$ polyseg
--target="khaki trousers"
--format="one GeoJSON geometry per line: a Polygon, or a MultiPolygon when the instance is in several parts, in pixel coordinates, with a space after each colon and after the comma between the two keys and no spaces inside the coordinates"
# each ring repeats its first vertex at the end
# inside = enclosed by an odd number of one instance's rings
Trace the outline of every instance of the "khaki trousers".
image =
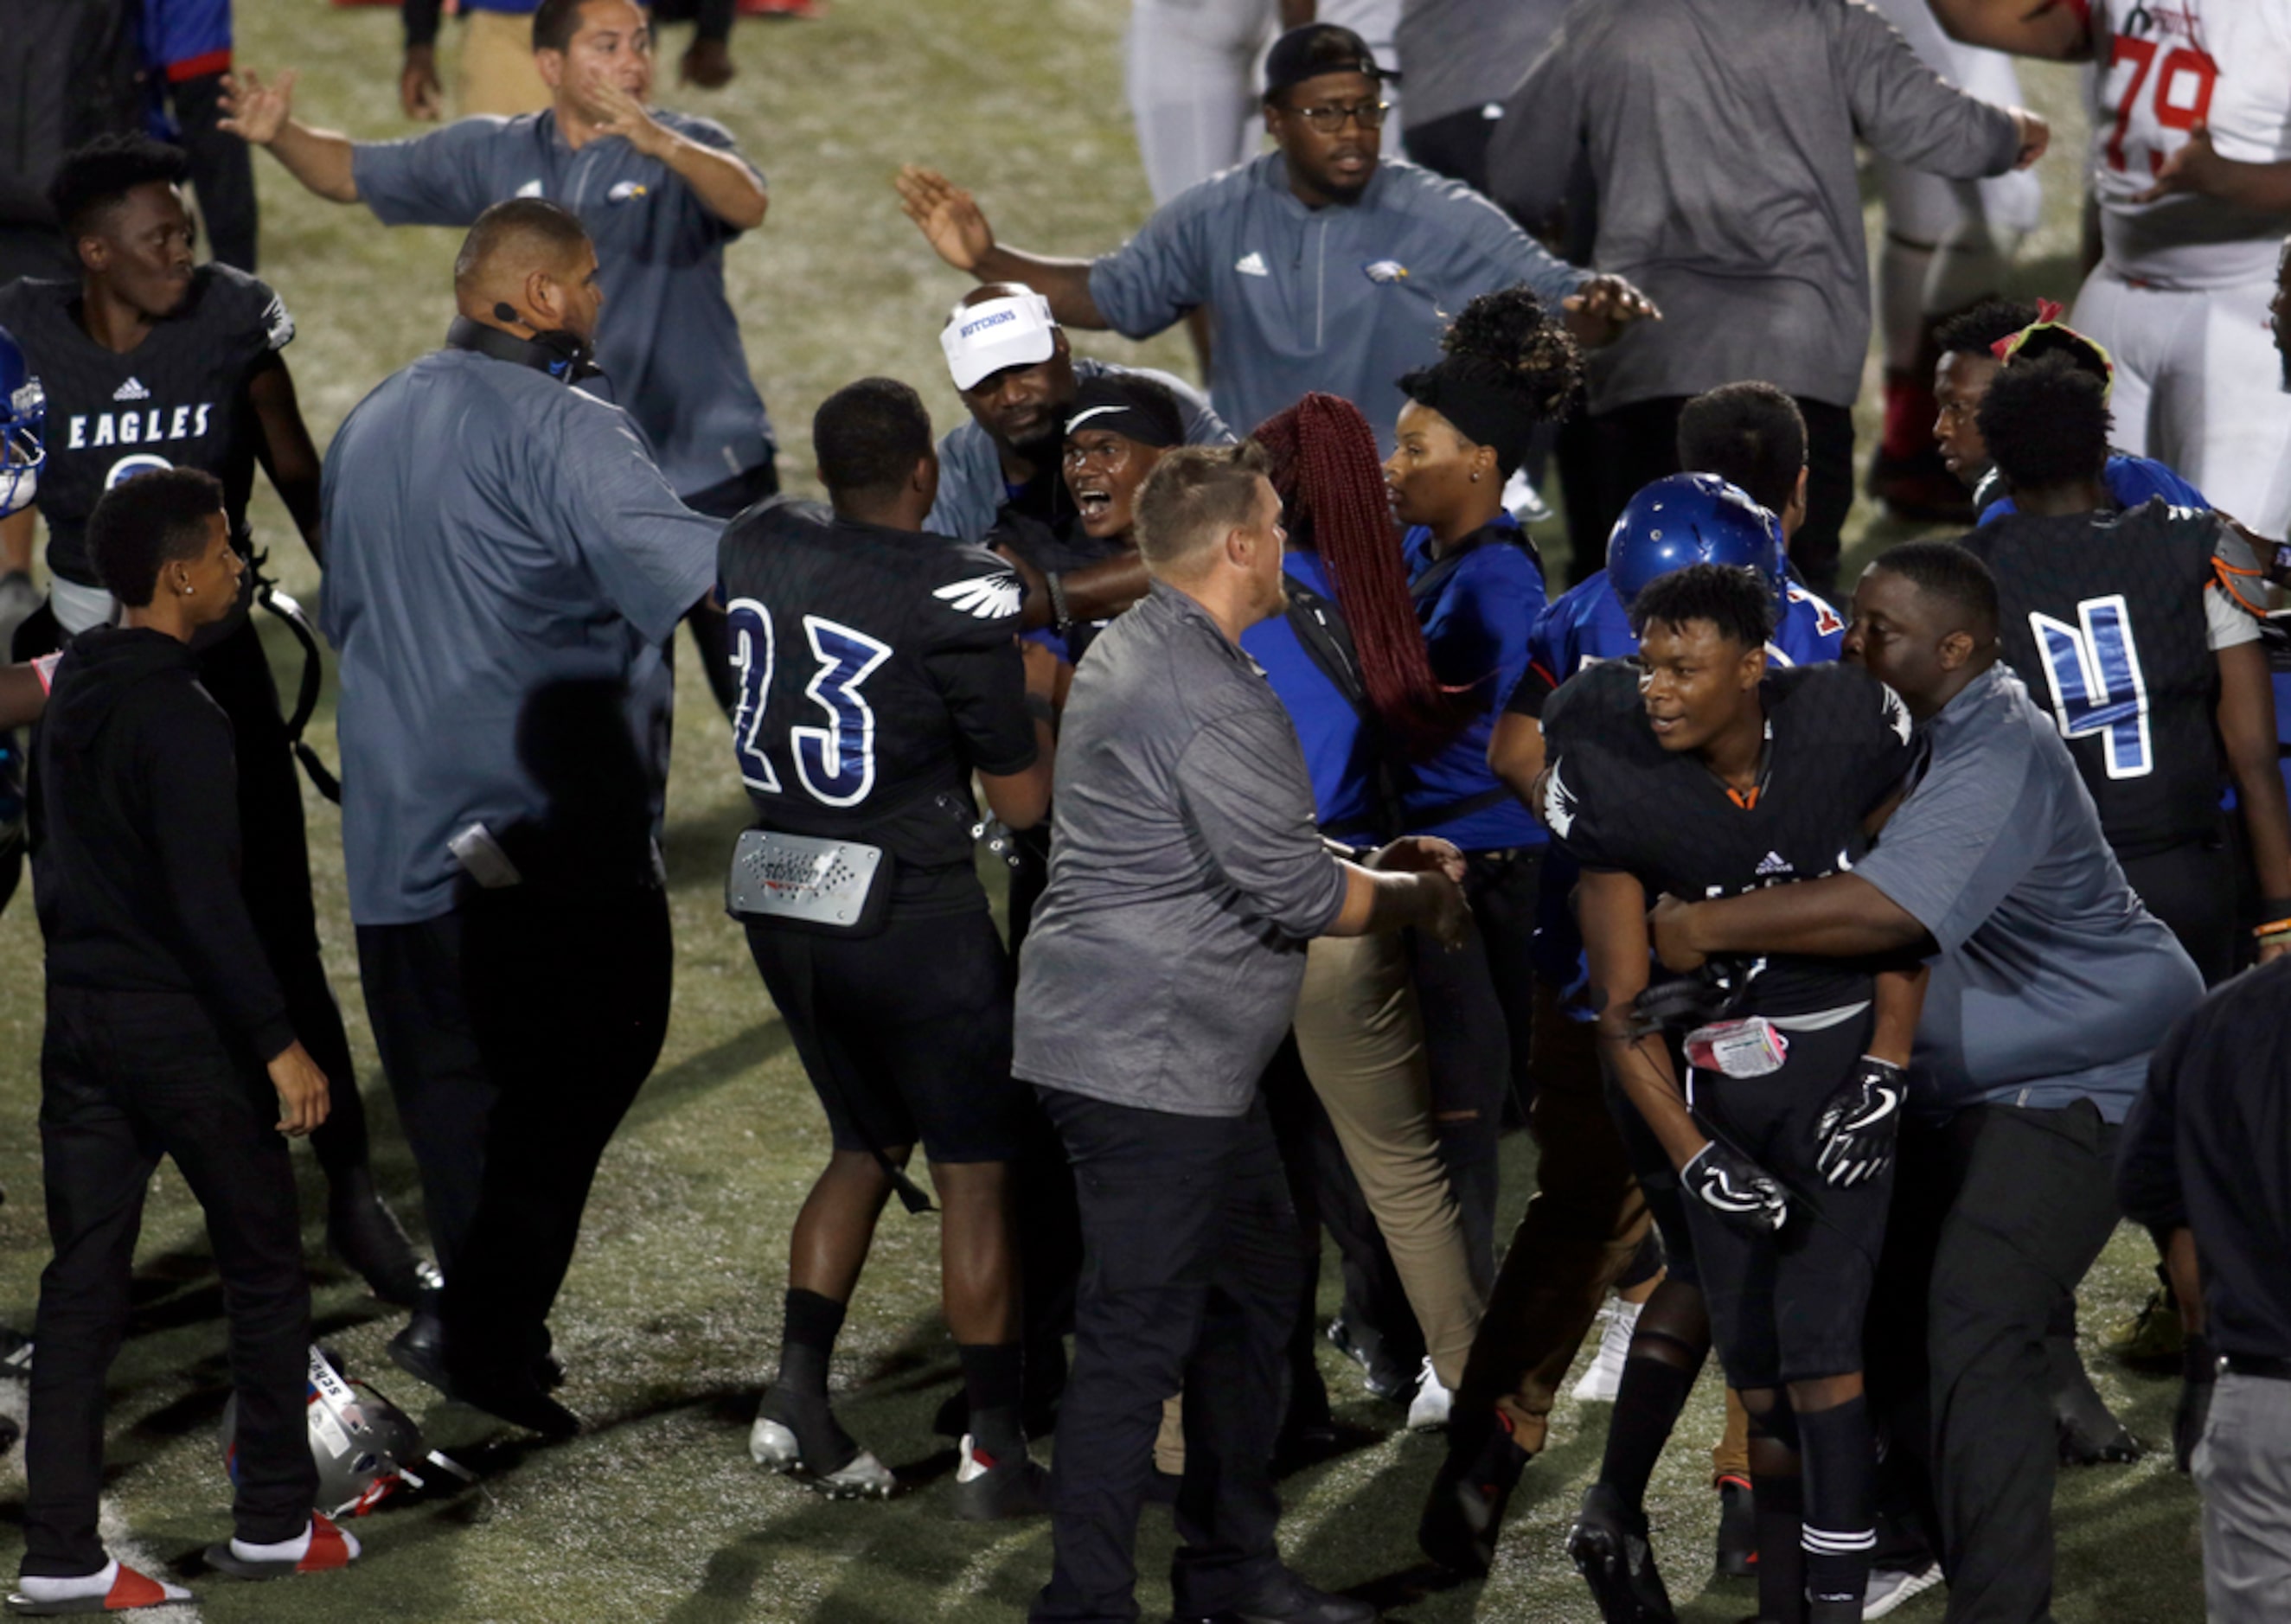
{"type": "Polygon", "coordinates": [[[1312,941],[1294,1025],[1303,1065],[1381,1231],[1441,1382],[1453,1389],[1460,1382],[1484,1306],[1472,1282],[1459,1210],[1440,1150],[1421,1019],[1402,938],[1388,935],[1312,941]]]}
{"type": "Polygon", "coordinates": [[[478,10],[465,13],[455,87],[460,116],[513,116],[540,111],[551,104],[551,93],[535,67],[530,14],[478,10]]]}

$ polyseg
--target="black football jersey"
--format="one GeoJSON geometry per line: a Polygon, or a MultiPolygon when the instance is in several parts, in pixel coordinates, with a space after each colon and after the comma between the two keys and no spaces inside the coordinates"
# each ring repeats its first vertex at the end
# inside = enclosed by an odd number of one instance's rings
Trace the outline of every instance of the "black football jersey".
{"type": "MultiPolygon", "coordinates": [[[[1546,702],[1541,718],[1550,765],[1539,813],[1561,845],[1586,869],[1631,872],[1650,890],[1691,899],[1725,896],[1848,870],[1869,848],[1862,820],[1904,781],[1915,759],[1910,717],[1893,691],[1857,667],[1828,664],[1771,670],[1761,687],[1767,736],[1764,780],[1746,806],[1693,753],[1666,751],[1646,723],[1636,663],[1612,662],[1593,666],[1564,683],[1546,702]]],[[[1851,961],[1775,956],[1749,964],[1741,1009],[1778,1016],[1830,1009],[1869,996],[1869,968],[1851,961]]]]}
{"type": "Polygon", "coordinates": [[[195,269],[186,302],[126,354],[115,354],[89,337],[80,322],[78,282],[20,279],[0,288],[0,324],[15,336],[44,388],[47,404],[46,451],[36,501],[50,533],[48,560],[53,573],[84,585],[98,585],[84,544],[85,522],[105,489],[134,474],[168,466],[197,467],[222,480],[235,540],[246,551],[245,504],[251,488],[259,428],[246,390],[253,370],[292,340],[294,326],[281,299],[266,284],[231,267],[210,262],[195,269]]]}
{"type": "Polygon", "coordinates": [[[2095,801],[2108,840],[2120,853],[2139,854],[2212,833],[2218,823],[2223,762],[2215,730],[2219,666],[2209,643],[2206,591],[2215,591],[2215,559],[2250,567],[2248,551],[2211,512],[2173,507],[2158,499],[2120,513],[2045,517],[2014,512],[1982,527],[1965,544],[1988,564],[1998,590],[2002,652],[2036,701],[2051,713],[2095,801]]]}
{"type": "Polygon", "coordinates": [[[1017,641],[1022,586],[1006,562],[983,549],[927,533],[904,532],[839,518],[820,503],[780,500],[752,510],[728,527],[719,548],[719,587],[740,681],[733,743],[760,828],[880,845],[898,861],[898,904],[911,910],[935,901],[974,904],[983,896],[972,869],[972,770],[1006,776],[1031,766],[1037,752],[1017,641]]]}

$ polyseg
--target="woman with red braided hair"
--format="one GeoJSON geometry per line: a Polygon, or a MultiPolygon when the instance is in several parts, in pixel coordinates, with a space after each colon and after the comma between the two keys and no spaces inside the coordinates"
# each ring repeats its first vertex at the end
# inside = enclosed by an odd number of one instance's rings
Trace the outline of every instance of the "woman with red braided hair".
{"type": "MultiPolygon", "coordinates": [[[[1314,392],[1255,430],[1284,508],[1290,611],[1244,633],[1242,647],[1260,663],[1295,724],[1312,778],[1323,835],[1362,850],[1379,847],[1401,820],[1399,792],[1411,766],[1453,739],[1476,709],[1475,698],[1441,688],[1419,627],[1368,422],[1349,401],[1314,392]]],[[[1346,1225],[1341,1201],[1320,1203],[1346,1253],[1348,1286],[1368,1273],[1395,1272],[1406,1302],[1391,1307],[1411,1338],[1420,1324],[1428,1370],[1411,1424],[1439,1425],[1478,1325],[1486,1283],[1472,1270],[1459,1200],[1442,1152],[1424,1031],[1401,937],[1324,939],[1312,943],[1294,1027],[1298,1051],[1374,1223],[1346,1225]]],[[[1315,1419],[1292,1400],[1290,1434],[1315,1419]]],[[[1278,1105],[1280,1079],[1268,1076],[1268,1097],[1278,1105]]]]}

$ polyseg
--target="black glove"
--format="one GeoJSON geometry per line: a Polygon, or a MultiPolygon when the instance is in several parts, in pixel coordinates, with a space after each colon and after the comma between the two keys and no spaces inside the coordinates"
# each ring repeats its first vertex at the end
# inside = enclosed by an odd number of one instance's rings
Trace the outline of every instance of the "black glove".
{"type": "Polygon", "coordinates": [[[1687,976],[1655,982],[1641,992],[1634,1001],[1627,1033],[1635,1038],[1665,1031],[1684,1033],[1720,1019],[1735,1001],[1736,992],[1718,972],[1708,967],[1687,976]]]}
{"type": "Polygon", "coordinates": [[[1816,1165],[1830,1186],[1845,1188],[1882,1176],[1893,1164],[1901,1112],[1907,1095],[1906,1074],[1901,1066],[1865,1055],[1821,1112],[1813,1130],[1821,1146],[1816,1165]]]}
{"type": "Polygon", "coordinates": [[[2217,1377],[2218,1361],[2207,1337],[2192,1334],[2185,1339],[2182,1357],[2182,1386],[2173,1420],[2174,1453],[2176,1468],[2183,1473],[2191,1471],[2193,1454],[2205,1432],[2217,1377]]]}
{"type": "Polygon", "coordinates": [[[1747,1234],[1766,1235],[1781,1230],[1788,1218],[1788,1198],[1781,1185],[1751,1161],[1714,1140],[1696,1154],[1680,1173],[1686,1189],[1732,1226],[1747,1234]]]}

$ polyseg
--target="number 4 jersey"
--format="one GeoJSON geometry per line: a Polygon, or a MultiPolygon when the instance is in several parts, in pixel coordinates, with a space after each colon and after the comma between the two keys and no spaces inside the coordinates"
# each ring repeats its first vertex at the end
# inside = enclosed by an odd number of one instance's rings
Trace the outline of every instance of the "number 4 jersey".
{"type": "Polygon", "coordinates": [[[2070,0],[2089,12],[2095,53],[2093,181],[2102,213],[2106,265],[2119,277],[2167,287],[2197,288],[2243,285],[2271,281],[2284,229],[2281,218],[2190,192],[2143,203],[2134,201],[2197,127],[2205,127],[2221,157],[2254,165],[2291,160],[2291,0],[2070,0]]]}
{"type": "Polygon", "coordinates": [[[992,552],[928,533],[899,531],[838,517],[818,503],[780,500],[750,511],[727,527],[719,548],[719,583],[740,687],[733,737],[740,772],[763,828],[879,845],[896,862],[895,904],[903,914],[956,911],[985,905],[972,863],[972,771],[1009,775],[1033,765],[1037,751],[1016,635],[1023,589],[1008,566],[992,552]]]}
{"type": "Polygon", "coordinates": [[[2139,856],[2214,833],[2218,824],[2223,763],[2213,723],[2219,686],[2215,649],[2257,638],[2258,624],[2242,605],[2258,571],[2248,548],[2214,514],[2153,501],[2126,511],[2047,517],[2013,512],[1984,527],[1964,543],[1989,566],[1997,583],[2004,656],[2054,720],[2097,805],[2107,840],[2120,855],[2139,856]]]}

